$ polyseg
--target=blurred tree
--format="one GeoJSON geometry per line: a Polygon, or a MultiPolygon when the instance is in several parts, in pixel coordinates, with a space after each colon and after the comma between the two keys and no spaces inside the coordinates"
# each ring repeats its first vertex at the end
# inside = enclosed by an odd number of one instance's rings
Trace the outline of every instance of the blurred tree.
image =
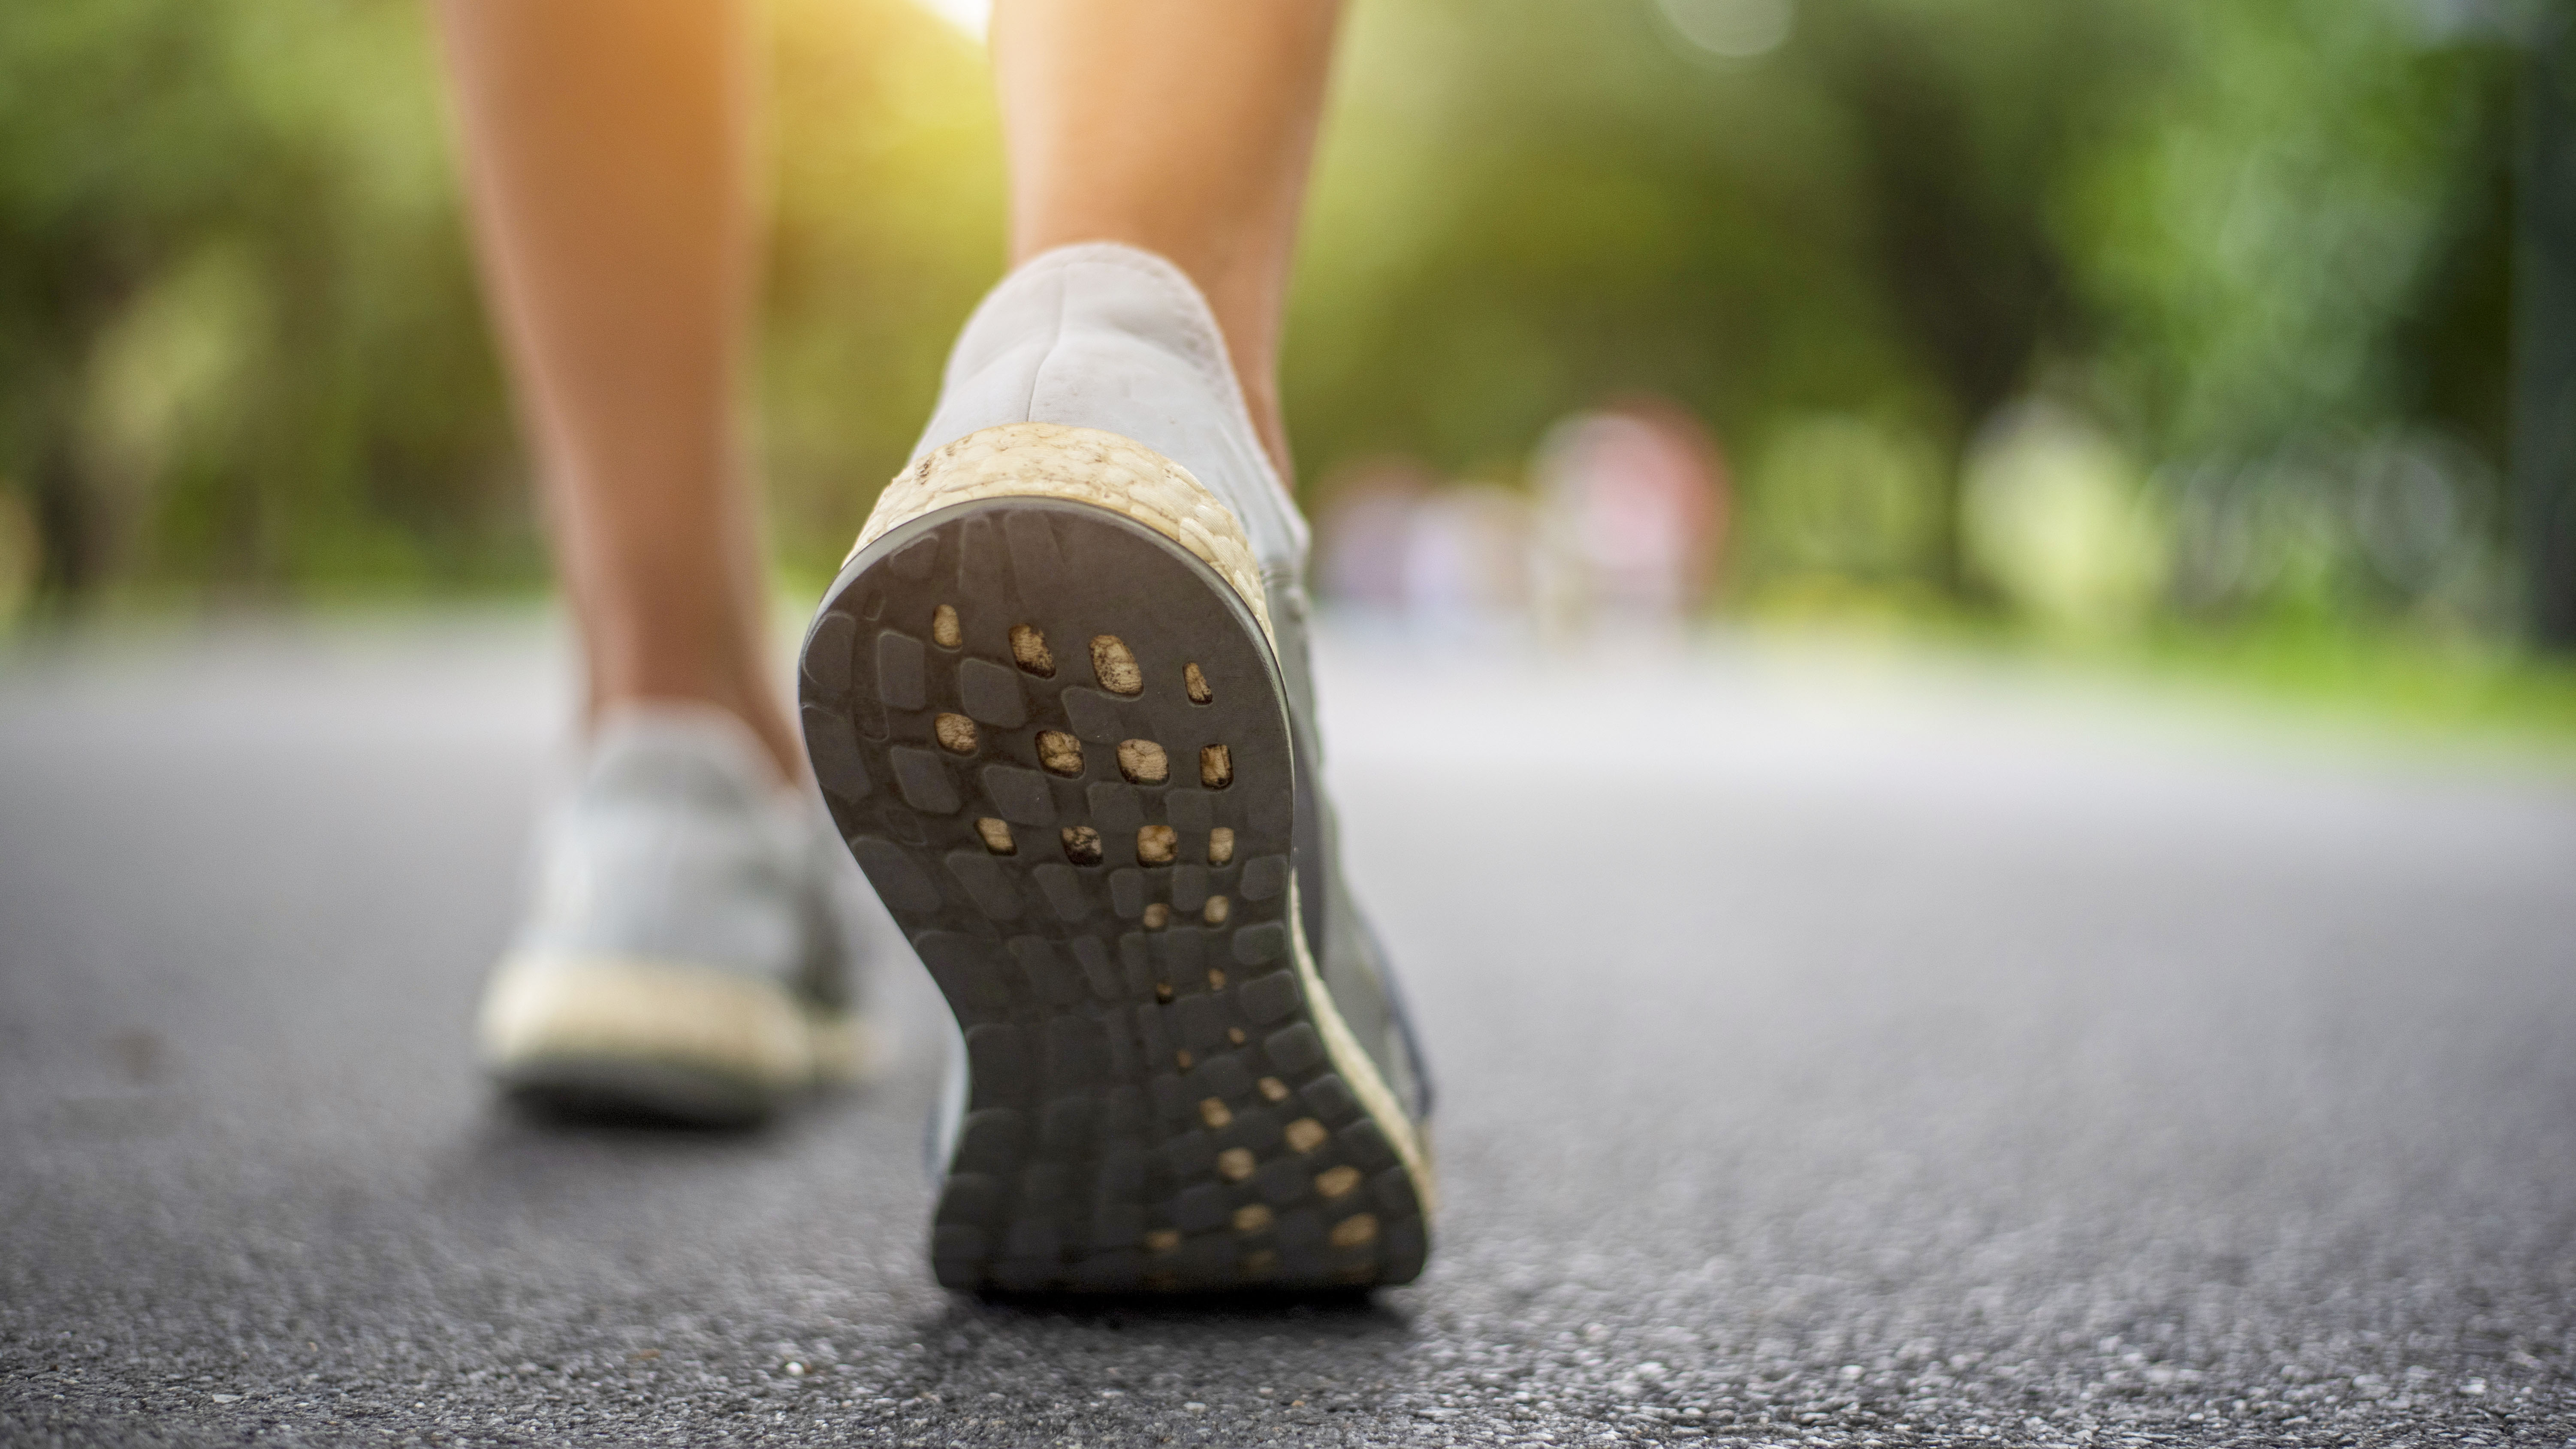
{"type": "MultiPolygon", "coordinates": [[[[2165,79],[2171,62],[2166,19],[2124,4],[1927,3],[1921,0],[1816,7],[1815,43],[1825,57],[1828,85],[1858,119],[1867,144],[1859,183],[1874,202],[1879,266],[1907,338],[1938,383],[1946,413],[1940,436],[1955,460],[1963,439],[2031,385],[2034,365],[2045,351],[2078,352],[2089,341],[2090,321],[2067,291],[2069,266],[2053,235],[2050,205],[2116,108],[2165,79]]],[[[1954,591],[1962,587],[1960,469],[1936,469],[1932,560],[1936,583],[1954,591]]]]}
{"type": "Polygon", "coordinates": [[[101,0],[97,4],[13,6],[0,14],[0,485],[33,497],[45,588],[57,598],[114,579],[149,578],[239,588],[482,577],[525,555],[498,388],[475,316],[433,97],[424,80],[422,15],[409,0],[101,0]]]}
{"type": "Polygon", "coordinates": [[[2494,479],[2502,451],[2502,196],[2511,54],[2491,29],[2459,23],[2478,9],[2405,0],[2271,0],[2268,4],[2177,7],[2173,74],[2123,116],[2066,193],[2066,242],[2101,330],[2091,367],[2098,394],[2119,399],[2131,440],[2187,492],[2183,575],[2232,580],[2205,597],[2224,608],[2359,617],[2413,604],[2416,594],[2481,572],[2502,543],[2494,479]],[[2449,556],[2392,590],[2390,520],[2418,527],[2394,552],[2449,556]],[[2414,507],[2383,507],[2390,479],[2411,479],[2414,507]],[[2394,452],[2446,465],[2393,472],[2374,461],[2394,452]]]}
{"type": "Polygon", "coordinates": [[[2068,243],[2105,330],[2105,352],[2161,454],[2271,451],[2309,433],[2386,418],[2414,404],[2400,347],[2461,233],[2477,231],[2491,198],[2501,132],[2494,122],[2509,76],[2500,47],[2456,42],[2432,25],[2433,8],[2404,0],[2275,0],[2173,7],[2176,61],[2162,86],[2137,98],[2086,160],[2065,201],[2068,243]]]}
{"type": "MultiPolygon", "coordinates": [[[[36,519],[42,589],[56,601],[118,583],[268,593],[533,580],[540,566],[523,474],[465,248],[426,15],[416,0],[99,0],[99,4],[0,6],[0,490],[36,519]]],[[[882,480],[896,471],[928,406],[949,334],[1002,262],[998,152],[978,47],[904,0],[778,0],[776,220],[764,399],[789,556],[812,565],[838,558],[882,480]]]]}
{"type": "MultiPolygon", "coordinates": [[[[1549,418],[1610,394],[1662,390],[1702,412],[1744,456],[1808,457],[1768,447],[1767,435],[1841,413],[1890,438],[1911,431],[1946,461],[1921,473],[1932,531],[1909,569],[1941,587],[1960,590],[1958,460],[1977,431],[2026,392],[2064,394],[2147,459],[2311,457],[2342,480],[2334,507],[2356,511],[2378,434],[2428,427],[2466,442],[2472,464],[2440,486],[2476,490],[2501,452],[2501,48],[2419,0],[2265,0],[2256,4],[2083,0],[2042,7],[1983,0],[1649,0],[1628,7],[1560,7],[1537,0],[1385,0],[1359,12],[1337,136],[1327,156],[1291,357],[1290,400],[1309,465],[1406,450],[1449,468],[1501,474],[1549,418]]],[[[1816,549],[1813,508],[1764,497],[1814,472],[1804,465],[1749,474],[1751,579],[1871,551],[1816,549]]],[[[2361,571],[2360,524],[2345,521],[2339,556],[2361,571]]],[[[2468,498],[2450,516],[2495,516],[2468,498]]]]}
{"type": "MultiPolygon", "coordinates": [[[[1951,459],[1972,427],[2021,390],[2045,347],[2080,343],[2083,319],[2066,307],[2051,207],[2055,187],[2117,104],[2160,75],[2162,24],[2146,5],[2096,0],[2040,8],[1993,1],[1821,0],[1798,10],[1785,45],[1762,59],[1727,59],[1696,49],[1667,6],[1566,7],[1535,0],[1392,0],[1360,10],[1335,140],[1327,154],[1292,354],[1290,401],[1312,463],[1409,447],[1453,468],[1516,455],[1555,415],[1625,391],[1660,390],[1702,412],[1740,450],[1821,410],[1900,418],[1951,459]]],[[[1954,465],[1924,470],[1929,547],[1911,565],[1945,586],[1958,583],[1954,465]]],[[[1812,557],[1811,543],[1770,551],[1812,557]]]]}
{"type": "Polygon", "coordinates": [[[2552,7],[2533,36],[2525,72],[2520,163],[2523,185],[2517,242],[2514,474],[2523,548],[2531,594],[2530,623],[2541,641],[2560,650],[2576,649],[2576,31],[2562,7],[2552,7]]]}
{"type": "MultiPolygon", "coordinates": [[[[2503,459],[2510,57],[2461,0],[1684,0],[1365,0],[1356,6],[1295,303],[1286,389],[1306,473],[1392,453],[1507,482],[1552,421],[1610,398],[1660,393],[1707,419],[1744,470],[1744,580],[1827,575],[1898,598],[1961,588],[1959,461],[1992,418],[2052,393],[2124,450],[2184,492],[2176,568],[2194,578],[2330,580],[2378,557],[2420,593],[2466,578],[2405,528],[2482,529],[2501,512],[2467,496],[2503,459]],[[2274,537],[2344,565],[2211,571],[2192,557],[2274,537]],[[2330,548],[2308,522],[2237,528],[2235,519],[2342,519],[2330,548]]],[[[56,597],[112,584],[273,591],[529,580],[538,570],[532,520],[461,237],[425,20],[415,0],[93,0],[0,9],[0,570],[24,550],[12,516],[35,517],[45,586],[56,597]]],[[[827,568],[913,440],[953,328],[1002,262],[1001,183],[989,84],[975,43],[906,0],[774,0],[777,174],[761,407],[782,556],[827,568]]],[[[2327,588],[2317,607],[2360,608],[2387,593],[2327,588]]]]}

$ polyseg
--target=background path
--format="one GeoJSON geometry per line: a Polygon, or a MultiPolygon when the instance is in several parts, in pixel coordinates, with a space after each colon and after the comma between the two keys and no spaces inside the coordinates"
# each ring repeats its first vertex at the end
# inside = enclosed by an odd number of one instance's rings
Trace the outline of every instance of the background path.
{"type": "MultiPolygon", "coordinates": [[[[475,985],[510,925],[522,833],[561,710],[555,646],[527,625],[233,631],[0,663],[0,1440],[138,1443],[1590,1443],[1594,1442],[2576,1444],[2576,783],[2533,766],[2398,758],[2170,718],[1955,667],[1822,665],[1735,647],[1703,657],[1513,663],[1470,641],[1414,653],[1337,637],[1326,655],[1328,743],[1360,880],[1418,996],[1445,1098],[1438,1136],[1447,1200],[1432,1271],[1418,1287],[1337,1303],[1077,1306],[977,1302],[928,1281],[919,1138],[934,1062],[916,1048],[882,1085],[750,1138],[544,1129],[494,1109],[466,1060],[475,985]]],[[[907,969],[888,983],[890,1013],[924,1043],[932,1000],[907,969]]]]}

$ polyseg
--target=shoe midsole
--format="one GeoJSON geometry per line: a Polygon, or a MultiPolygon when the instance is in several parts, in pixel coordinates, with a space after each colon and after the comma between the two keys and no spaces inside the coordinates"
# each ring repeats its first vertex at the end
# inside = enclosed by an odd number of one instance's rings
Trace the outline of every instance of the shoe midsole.
{"type": "Polygon", "coordinates": [[[478,1030],[486,1062],[499,1072],[537,1061],[623,1061],[684,1067],[728,1077],[765,1091],[782,1092],[859,1077],[867,1055],[864,1030],[852,1014],[820,1012],[797,1002],[784,986],[701,966],[627,956],[521,952],[502,961],[486,992],[478,1030]]]}

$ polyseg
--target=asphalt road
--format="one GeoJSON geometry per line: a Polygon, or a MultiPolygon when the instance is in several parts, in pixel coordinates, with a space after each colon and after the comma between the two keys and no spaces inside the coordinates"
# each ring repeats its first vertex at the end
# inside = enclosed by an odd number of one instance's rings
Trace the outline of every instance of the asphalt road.
{"type": "Polygon", "coordinates": [[[1517,662],[1491,641],[1408,652],[1333,641],[1324,668],[1332,767],[1362,885],[1411,979],[1445,1098],[1436,1133],[1446,1193],[1431,1271],[1417,1287],[1349,1300],[1099,1304],[981,1301],[936,1289],[922,1254],[931,999],[907,966],[887,973],[886,1011],[917,1045],[884,1082],[755,1137],[548,1128],[494,1108],[466,1060],[476,979],[509,928],[522,834],[562,711],[557,648],[534,625],[475,622],[221,631],[0,660],[0,1439],[10,1443],[1484,1444],[1489,1443],[2576,1444],[2576,775],[2528,763],[2358,747],[2297,728],[2244,728],[1949,665],[1809,660],[1735,645],[1701,658],[1517,662]]]}

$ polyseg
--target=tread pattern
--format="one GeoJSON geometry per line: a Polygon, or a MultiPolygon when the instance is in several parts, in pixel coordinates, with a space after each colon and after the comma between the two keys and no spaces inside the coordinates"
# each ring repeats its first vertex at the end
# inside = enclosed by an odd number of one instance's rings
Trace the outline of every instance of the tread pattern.
{"type": "Polygon", "coordinates": [[[876,533],[841,574],[810,636],[801,679],[807,743],[834,819],[960,1021],[969,1057],[971,1094],[937,1207],[930,1251],[939,1282],[970,1289],[1110,1291],[1299,1287],[1410,1281],[1428,1247],[1421,1200],[1385,1135],[1331,1063],[1290,954],[1292,758],[1280,692],[1259,627],[1206,559],[1155,527],[1087,502],[978,498],[876,533]],[[1051,769],[1039,737],[1054,731],[1081,741],[1079,773],[1051,769]],[[1051,675],[1015,660],[1013,626],[1043,634],[1051,675]],[[1199,783],[1201,749],[1223,745],[1232,768],[1222,789],[1199,783]],[[977,720],[968,751],[942,743],[942,714],[977,720]],[[1149,750],[1158,745],[1170,770],[1152,779],[1149,750]]]}

